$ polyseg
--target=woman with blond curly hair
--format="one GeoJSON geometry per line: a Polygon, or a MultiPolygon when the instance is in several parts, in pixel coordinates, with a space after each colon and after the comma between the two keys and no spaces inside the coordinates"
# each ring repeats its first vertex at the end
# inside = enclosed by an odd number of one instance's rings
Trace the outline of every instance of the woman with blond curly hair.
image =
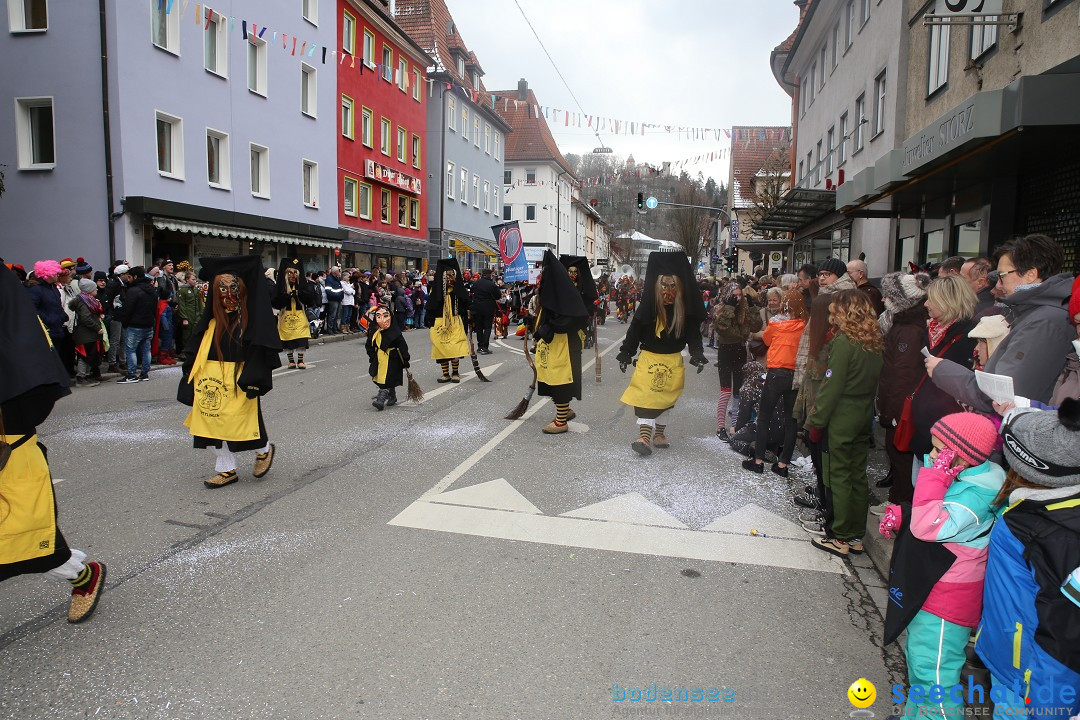
{"type": "Polygon", "coordinates": [[[875,397],[882,365],[883,338],[874,308],[866,294],[858,290],[844,290],[835,294],[830,305],[830,325],[836,330],[828,349],[829,363],[807,424],[811,441],[822,442],[822,465],[825,490],[825,536],[812,538],[812,543],[820,549],[842,557],[850,552],[861,553],[868,505],[868,485],[866,467],[875,397]]]}

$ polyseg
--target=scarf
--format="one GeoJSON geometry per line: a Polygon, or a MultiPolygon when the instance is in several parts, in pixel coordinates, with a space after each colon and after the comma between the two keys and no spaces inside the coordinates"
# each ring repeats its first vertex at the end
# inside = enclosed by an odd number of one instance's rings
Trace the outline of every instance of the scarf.
{"type": "Polygon", "coordinates": [[[928,322],[928,330],[931,349],[936,348],[944,338],[948,330],[953,323],[943,324],[932,318],[928,322]]]}
{"type": "Polygon", "coordinates": [[[85,293],[80,293],[79,296],[91,311],[93,313],[100,316],[103,314],[102,306],[100,302],[97,298],[85,293]]]}

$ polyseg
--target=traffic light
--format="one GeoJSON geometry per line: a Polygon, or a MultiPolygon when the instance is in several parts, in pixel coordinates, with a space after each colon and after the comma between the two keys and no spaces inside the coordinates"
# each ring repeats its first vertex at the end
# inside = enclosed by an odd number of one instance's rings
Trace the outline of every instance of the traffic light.
{"type": "Polygon", "coordinates": [[[637,197],[637,202],[636,204],[639,211],[644,209],[644,198],[643,193],[638,192],[637,197]]]}

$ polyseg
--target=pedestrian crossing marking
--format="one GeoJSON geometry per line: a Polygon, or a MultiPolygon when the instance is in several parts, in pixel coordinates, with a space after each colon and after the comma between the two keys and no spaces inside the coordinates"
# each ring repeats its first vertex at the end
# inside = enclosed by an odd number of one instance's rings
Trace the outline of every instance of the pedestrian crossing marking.
{"type": "Polygon", "coordinates": [[[445,504],[468,506],[533,514],[541,514],[540,510],[502,478],[463,488],[442,493],[427,499],[427,501],[445,504]]]}
{"type": "Polygon", "coordinates": [[[801,540],[806,540],[806,534],[803,529],[794,523],[771,512],[753,503],[749,503],[738,509],[713,521],[713,522],[701,529],[707,531],[718,531],[742,534],[747,534],[754,530],[760,534],[764,534],[770,537],[780,537],[801,540]]]}
{"type": "Polygon", "coordinates": [[[613,498],[562,514],[562,517],[577,518],[686,529],[686,525],[672,516],[637,492],[632,492],[627,494],[613,498]]]}

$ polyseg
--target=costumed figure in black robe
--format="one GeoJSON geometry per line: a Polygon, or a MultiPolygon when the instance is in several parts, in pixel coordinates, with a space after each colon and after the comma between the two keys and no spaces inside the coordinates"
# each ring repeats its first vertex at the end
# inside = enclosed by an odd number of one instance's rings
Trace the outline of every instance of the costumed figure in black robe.
{"type": "Polygon", "coordinates": [[[402,386],[404,370],[410,367],[410,359],[408,346],[401,331],[393,321],[393,314],[387,305],[378,305],[374,312],[374,323],[370,325],[366,348],[369,359],[369,374],[378,388],[378,392],[372,404],[377,410],[382,411],[385,407],[397,404],[396,388],[402,386]]]}
{"type": "Polygon", "coordinates": [[[668,448],[669,442],[665,433],[667,425],[655,422],[667,410],[673,408],[684,387],[685,375],[681,351],[689,346],[690,362],[700,372],[708,363],[703,351],[700,326],[705,314],[700,290],[691,270],[688,256],[683,252],[654,252],[650,253],[640,307],[636,311],[616,359],[623,373],[632,362],[636,367],[630,385],[620,398],[622,402],[634,407],[640,434],[630,447],[641,456],[650,456],[653,447],[668,448]],[[634,356],[640,346],[641,352],[635,361],[634,356]]]}
{"type": "Polygon", "coordinates": [[[598,298],[598,290],[586,257],[563,254],[559,256],[560,261],[566,268],[572,282],[579,292],[589,315],[586,322],[584,348],[588,349],[592,347],[595,341],[595,320],[598,310],[597,302],[598,298]]]}
{"type": "Polygon", "coordinates": [[[185,422],[197,448],[213,448],[216,455],[216,475],[203,481],[208,488],[218,488],[238,481],[236,452],[257,450],[253,473],[259,479],[270,470],[276,447],[269,442],[261,410],[260,398],[272,389],[272,371],[280,366],[281,343],[271,307],[271,293],[262,276],[263,270],[259,256],[203,258],[200,278],[210,283],[211,298],[187,348],[177,399],[192,408],[185,422]]]}
{"type": "Polygon", "coordinates": [[[316,292],[314,287],[304,276],[302,262],[296,258],[283,258],[279,266],[272,304],[273,308],[279,311],[277,319],[277,330],[287,357],[289,369],[307,369],[304,359],[304,351],[309,348],[310,326],[307,317],[307,308],[317,305],[316,292]]]}
{"type": "Polygon", "coordinates": [[[469,353],[469,343],[464,324],[470,301],[467,287],[463,281],[457,260],[453,258],[443,258],[438,261],[435,272],[435,277],[428,297],[425,324],[429,329],[432,344],[431,357],[439,363],[442,373],[437,383],[460,383],[459,360],[469,353]]]}
{"type": "Polygon", "coordinates": [[[85,552],[69,547],[58,526],[58,514],[46,449],[36,436],[36,427],[46,420],[58,399],[70,394],[68,374],[34,308],[29,295],[11,270],[0,264],[0,581],[22,574],[44,573],[73,585],[68,615],[68,622],[78,623],[89,618],[94,611],[104,586],[106,567],[104,563],[86,560],[85,552]]]}
{"type": "Polygon", "coordinates": [[[536,341],[537,394],[551,397],[556,409],[556,417],[542,431],[547,434],[560,434],[568,431],[568,422],[576,416],[569,406],[572,399],[581,399],[581,352],[589,316],[580,291],[574,284],[566,268],[551,251],[545,251],[538,292],[539,308],[533,327],[533,336],[536,341]]]}

